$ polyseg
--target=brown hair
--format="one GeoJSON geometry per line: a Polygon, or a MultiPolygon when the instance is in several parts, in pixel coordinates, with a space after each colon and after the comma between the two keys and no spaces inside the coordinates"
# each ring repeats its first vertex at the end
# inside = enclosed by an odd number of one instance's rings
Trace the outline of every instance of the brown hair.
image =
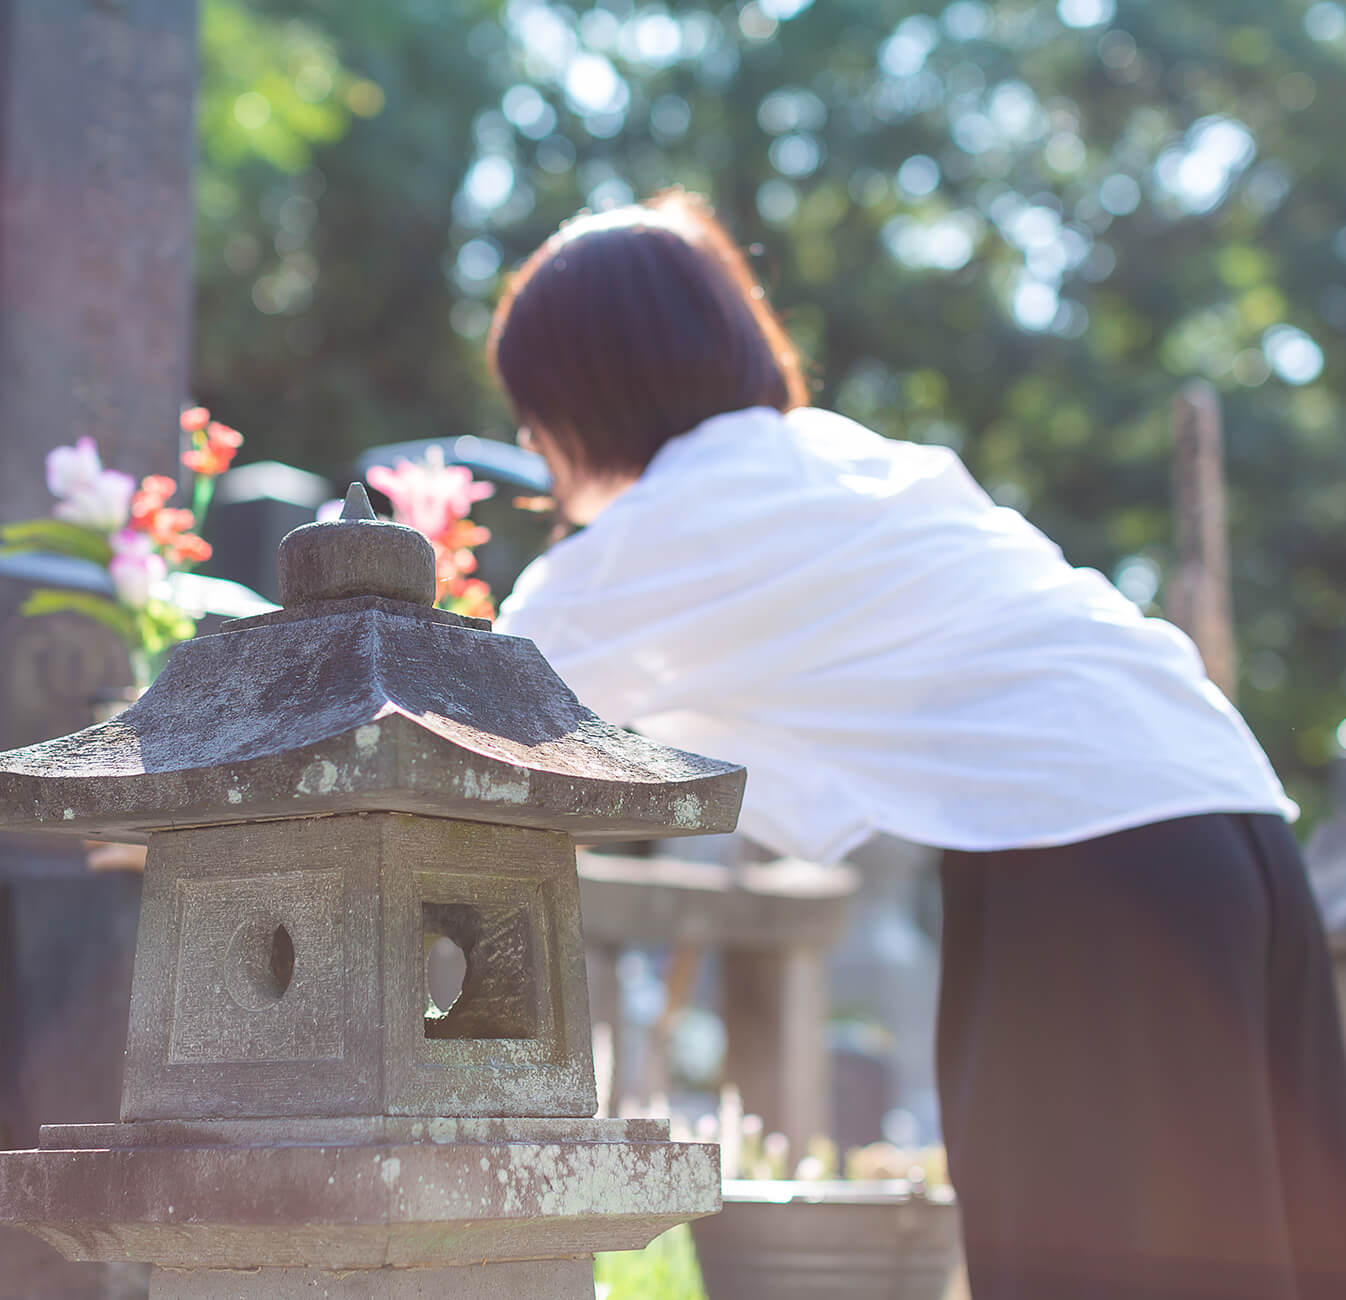
{"type": "Polygon", "coordinates": [[[796,349],[751,271],[746,258],[701,196],[671,189],[638,206],[575,217],[532,254],[511,281],[494,314],[487,355],[521,422],[544,432],[573,466],[597,479],[642,471],[663,444],[714,415],[760,405],[785,410],[808,403],[808,390],[796,349]]]}

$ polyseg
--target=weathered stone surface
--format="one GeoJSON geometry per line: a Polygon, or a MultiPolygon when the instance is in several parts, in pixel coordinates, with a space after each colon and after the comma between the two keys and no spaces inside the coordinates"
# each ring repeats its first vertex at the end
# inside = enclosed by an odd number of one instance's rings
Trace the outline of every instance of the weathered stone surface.
{"type": "MultiPolygon", "coordinates": [[[[140,888],[140,879],[125,872],[89,877],[81,858],[50,879],[20,878],[0,888],[0,1135],[0,1148],[36,1145],[40,1122],[59,1117],[89,1121],[114,1119],[118,1113],[140,888]]],[[[31,1234],[0,1227],[0,1300],[145,1300],[149,1271],[139,1265],[72,1265],[31,1234]]],[[[35,859],[22,852],[0,863],[0,871],[20,866],[23,874],[54,865],[51,853],[35,859]]],[[[79,850],[78,841],[69,840],[72,859],[79,850]]],[[[49,849],[64,843],[46,836],[49,849]]]]}
{"type": "Polygon", "coordinates": [[[90,725],[95,701],[102,695],[111,695],[130,685],[131,673],[125,644],[111,631],[73,612],[30,617],[18,611],[36,584],[18,578],[18,569],[0,557],[0,660],[5,670],[0,675],[0,742],[7,750],[90,725]]]}
{"type": "Polygon", "coordinates": [[[196,73],[196,5],[177,0],[66,1],[8,0],[0,9],[0,431],[6,453],[0,482],[0,521],[27,517],[44,512],[43,456],[49,448],[87,433],[96,437],[108,464],[135,475],[173,472],[177,450],[177,415],[186,391],[191,334],[193,96],[196,73]]]}
{"type": "Polygon", "coordinates": [[[378,1146],[419,1142],[444,1145],[459,1143],[475,1144],[585,1142],[668,1142],[670,1120],[657,1118],[493,1118],[344,1116],[252,1119],[167,1120],[109,1124],[63,1124],[42,1126],[40,1144],[43,1150],[67,1150],[153,1147],[270,1146],[378,1146]]]}
{"type": "MultiPolygon", "coordinates": [[[[117,697],[132,681],[126,644],[109,629],[71,612],[29,617],[19,610],[35,587],[48,586],[84,591],[110,590],[110,581],[102,567],[65,557],[21,554],[0,557],[0,751],[15,748],[84,728],[94,722],[97,701],[117,697]]],[[[55,875],[87,877],[83,853],[74,842],[63,843],[48,836],[0,834],[0,878],[33,877],[48,879],[55,875]]]]}
{"type": "MultiPolygon", "coordinates": [[[[63,1116],[88,1120],[109,1119],[117,1114],[139,896],[137,878],[91,877],[77,839],[0,833],[0,1147],[32,1145],[41,1120],[63,1116]]],[[[26,744],[91,724],[96,701],[116,695],[132,681],[126,647],[112,631],[70,612],[29,618],[18,610],[35,585],[97,590],[108,577],[101,567],[55,556],[0,556],[0,750],[26,744]]],[[[0,1300],[144,1300],[147,1274],[137,1266],[74,1266],[28,1234],[0,1228],[0,1300]]],[[[27,457],[40,480],[44,447],[36,440],[26,445],[0,417],[4,472],[0,495],[24,477],[27,457]]],[[[42,509],[31,489],[22,506],[31,515],[42,509]]],[[[17,395],[0,391],[0,411],[17,395]]]]}
{"type": "MultiPolygon", "coordinates": [[[[152,690],[119,720],[0,758],[0,819],[41,829],[150,839],[120,1126],[48,1132],[43,1149],[0,1154],[0,1218],[28,1229],[73,1260],[154,1262],[157,1296],[287,1295],[336,1283],[341,1294],[408,1296],[406,1269],[527,1262],[514,1281],[561,1300],[590,1295],[586,1255],[640,1246],[671,1225],[719,1207],[718,1149],[581,1119],[596,1110],[573,834],[688,834],[733,826],[743,785],[743,770],[631,738],[582,709],[531,644],[394,597],[403,593],[369,575],[391,563],[378,547],[354,565],[373,594],[342,596],[326,547],[374,523],[324,524],[287,607],[182,646],[152,690]],[[461,990],[430,979],[432,956],[461,958],[461,990]],[[346,1270],[372,1270],[368,1291],[338,1278],[346,1270]],[[166,1269],[215,1274],[173,1282],[166,1269]]],[[[457,1273],[479,1300],[506,1294],[508,1276],[482,1267],[457,1273]]]]}
{"type": "Polygon", "coordinates": [[[218,1270],[157,1270],[150,1289],[150,1300],[315,1300],[482,1300],[593,1300],[592,1256],[576,1258],[461,1266],[447,1269],[386,1269],[345,1273],[302,1269],[218,1270]]]}
{"type": "Polygon", "coordinates": [[[0,1156],[0,1205],[26,1207],[25,1226],[74,1260],[144,1260],[175,1268],[322,1267],[335,1270],[427,1266],[585,1254],[601,1249],[639,1249],[674,1223],[719,1210],[719,1149],[711,1145],[663,1142],[584,1142],[560,1141],[317,1147],[148,1147],[96,1150],[7,1152],[0,1156]]]}
{"type": "MultiPolygon", "coordinates": [[[[86,434],[96,437],[108,464],[133,474],[175,472],[178,447],[177,413],[185,393],[190,348],[193,115],[197,5],[179,0],[118,0],[112,3],[4,0],[0,13],[0,522],[28,518],[48,511],[43,458],[50,449],[86,434]]],[[[5,835],[0,852],[0,939],[0,1126],[19,1142],[36,1123],[35,1106],[89,1118],[115,1115],[126,1000],[126,987],[136,910],[136,882],[90,881],[77,842],[37,844],[5,835]],[[124,952],[111,951],[110,933],[125,940],[124,952]]],[[[94,695],[131,682],[124,648],[114,634],[89,620],[66,614],[27,619],[14,611],[29,585],[68,586],[65,557],[12,557],[5,567],[29,576],[0,584],[0,750],[87,726],[94,695]]],[[[7,1231],[0,1242],[0,1296],[29,1300],[126,1300],[145,1291],[128,1270],[74,1270],[32,1240],[17,1246],[7,1231]]]]}
{"type": "Polygon", "coordinates": [[[577,702],[530,641],[479,630],[438,612],[373,597],[321,607],[309,618],[294,610],[241,621],[225,631],[181,644],[152,688],[126,714],[76,734],[0,756],[0,824],[134,841],[156,828],[379,809],[526,826],[548,826],[589,838],[632,838],[725,831],[736,821],[744,780],[743,768],[662,747],[603,722],[577,702]]]}
{"type": "Polygon", "coordinates": [[[428,606],[434,605],[436,593],[436,561],[434,551],[426,537],[415,529],[376,519],[362,483],[350,486],[340,520],[302,525],[285,536],[278,549],[277,562],[281,603],[288,609],[316,602],[371,595],[428,606]]]}
{"type": "Polygon", "coordinates": [[[573,846],[561,833],[389,814],[260,823],[245,836],[227,827],[155,833],[147,863],[125,1072],[122,1119],[403,1114],[421,1116],[590,1116],[596,1109],[573,846]],[[423,936],[445,906],[483,923],[476,943],[463,934],[469,969],[460,1000],[437,1029],[428,1015],[423,936]],[[493,920],[505,916],[528,942],[490,945],[493,920]]]}

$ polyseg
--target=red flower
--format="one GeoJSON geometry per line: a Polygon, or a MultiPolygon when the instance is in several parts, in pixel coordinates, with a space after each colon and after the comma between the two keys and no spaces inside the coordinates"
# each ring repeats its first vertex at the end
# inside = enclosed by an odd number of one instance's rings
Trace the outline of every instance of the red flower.
{"type": "Polygon", "coordinates": [[[496,611],[487,584],[478,579],[459,579],[449,585],[448,594],[452,598],[451,603],[452,612],[469,617],[494,619],[496,611]]]}
{"type": "Polygon", "coordinates": [[[491,534],[489,530],[465,518],[457,521],[444,540],[447,545],[456,548],[471,548],[481,545],[490,540],[491,534]]]}
{"type": "Polygon", "coordinates": [[[243,442],[242,434],[220,422],[210,421],[204,430],[204,442],[201,429],[193,430],[194,447],[182,455],[181,460],[186,467],[205,477],[214,477],[224,472],[230,465],[238,448],[243,442]]]}
{"type": "Polygon", "coordinates": [[[207,408],[196,406],[181,413],[180,420],[180,427],[184,433],[194,434],[204,429],[209,421],[210,414],[207,408]]]}
{"type": "Polygon", "coordinates": [[[236,430],[217,421],[212,421],[207,428],[208,439],[213,444],[235,450],[243,443],[243,436],[236,430]]]}
{"type": "Polygon", "coordinates": [[[161,546],[171,546],[176,544],[178,537],[192,528],[195,521],[191,511],[184,509],[175,509],[165,507],[156,512],[149,520],[144,530],[148,532],[155,543],[161,546]]]}
{"type": "Polygon", "coordinates": [[[178,535],[168,548],[168,557],[171,563],[180,566],[191,566],[208,560],[212,553],[212,546],[199,536],[185,531],[178,535]]]}
{"type": "Polygon", "coordinates": [[[131,529],[146,534],[170,565],[183,568],[200,563],[211,557],[212,549],[202,538],[189,531],[195,523],[193,511],[168,507],[166,503],[176,489],[176,481],[162,474],[145,477],[131,501],[131,529]]]}
{"type": "Polygon", "coordinates": [[[133,496],[131,502],[131,526],[142,531],[151,531],[154,518],[173,494],[177,486],[174,480],[162,475],[150,475],[143,479],[139,489],[133,496]]]}

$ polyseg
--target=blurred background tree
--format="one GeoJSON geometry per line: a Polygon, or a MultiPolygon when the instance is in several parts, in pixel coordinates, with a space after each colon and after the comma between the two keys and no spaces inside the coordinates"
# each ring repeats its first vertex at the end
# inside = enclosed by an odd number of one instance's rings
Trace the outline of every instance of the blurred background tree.
{"type": "Polygon", "coordinates": [[[513,434],[481,361],[490,307],[507,270],[577,207],[622,203],[674,182],[705,191],[756,256],[768,286],[814,365],[818,399],[891,435],[954,445],[997,499],[1020,509],[1059,541],[1072,562],[1100,567],[1143,607],[1156,602],[1171,566],[1168,401],[1183,380],[1206,377],[1224,397],[1242,706],[1311,818],[1323,809],[1346,702],[1346,461],[1339,394],[1346,369],[1346,155],[1346,7],[1330,0],[755,0],[717,5],[468,0],[204,0],[196,397],[248,432],[247,452],[339,476],[357,452],[376,443],[453,433],[513,434]]]}

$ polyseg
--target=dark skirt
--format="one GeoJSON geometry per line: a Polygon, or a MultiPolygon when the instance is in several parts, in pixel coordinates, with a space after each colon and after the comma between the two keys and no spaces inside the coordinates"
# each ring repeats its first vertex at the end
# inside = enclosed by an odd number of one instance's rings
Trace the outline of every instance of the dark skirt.
{"type": "Polygon", "coordinates": [[[943,1121],[952,1177],[961,1202],[973,1300],[1343,1300],[1346,1296],[1346,1058],[1323,930],[1293,835],[1277,816],[1231,814],[1188,817],[1053,849],[946,854],[943,865],[944,937],[938,1056],[943,1121]]]}

